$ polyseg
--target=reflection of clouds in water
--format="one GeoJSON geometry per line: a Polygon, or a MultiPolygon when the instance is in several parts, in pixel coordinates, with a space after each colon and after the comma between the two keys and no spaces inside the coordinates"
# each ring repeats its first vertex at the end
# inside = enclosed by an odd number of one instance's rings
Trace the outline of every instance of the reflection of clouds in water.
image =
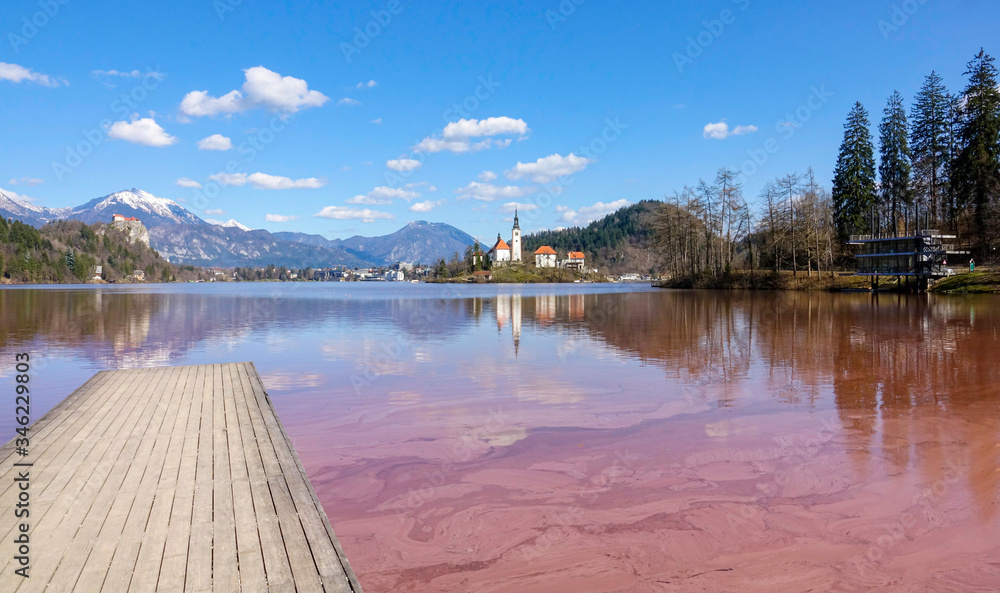
{"type": "Polygon", "coordinates": [[[335,362],[340,361],[347,358],[351,358],[357,355],[357,343],[344,340],[339,340],[335,341],[327,341],[320,345],[321,358],[326,361],[335,362]]]}
{"type": "Polygon", "coordinates": [[[423,346],[416,346],[413,350],[413,361],[419,363],[429,363],[433,362],[432,350],[430,348],[423,346]]]}
{"type": "Polygon", "coordinates": [[[282,391],[308,389],[314,389],[319,387],[326,382],[326,376],[321,374],[309,374],[276,372],[264,375],[261,377],[266,389],[271,390],[282,391]]]}
{"type": "Polygon", "coordinates": [[[575,386],[538,379],[530,385],[518,385],[514,390],[515,397],[521,402],[534,401],[548,405],[578,403],[586,399],[585,393],[575,386]]]}

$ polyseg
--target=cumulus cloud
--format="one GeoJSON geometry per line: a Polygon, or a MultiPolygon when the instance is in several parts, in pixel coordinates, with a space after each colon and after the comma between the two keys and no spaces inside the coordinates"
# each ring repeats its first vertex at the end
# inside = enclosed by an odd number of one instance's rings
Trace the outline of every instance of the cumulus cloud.
{"type": "Polygon", "coordinates": [[[482,182],[491,182],[497,179],[497,175],[494,171],[487,170],[480,173],[478,177],[482,182]]]}
{"type": "Polygon", "coordinates": [[[503,148],[511,144],[513,138],[501,139],[495,139],[494,136],[508,136],[517,135],[522,140],[531,132],[524,120],[502,116],[480,120],[472,119],[463,119],[447,124],[439,137],[427,137],[413,148],[422,152],[433,153],[448,151],[459,153],[464,152],[477,151],[492,147],[503,148]],[[478,138],[485,138],[477,143],[472,141],[478,138]]]}
{"type": "Polygon", "coordinates": [[[306,178],[295,180],[288,177],[271,175],[260,172],[248,175],[244,173],[231,174],[227,173],[220,173],[212,175],[208,178],[225,186],[243,186],[250,182],[256,189],[267,190],[312,189],[323,187],[326,183],[325,179],[313,178],[306,178]]]}
{"type": "Polygon", "coordinates": [[[185,177],[181,177],[183,178],[179,178],[174,182],[178,186],[188,188],[201,188],[202,184],[195,180],[185,177]]]}
{"type": "Polygon", "coordinates": [[[442,200],[417,202],[410,206],[409,210],[414,212],[423,213],[429,212],[442,205],[447,201],[443,199],[442,200]]]}
{"type": "Polygon", "coordinates": [[[19,178],[14,178],[10,179],[8,183],[13,186],[20,185],[34,186],[42,184],[45,180],[38,178],[23,177],[19,178]]]}
{"type": "Polygon", "coordinates": [[[608,203],[598,202],[591,206],[584,207],[574,210],[562,205],[556,207],[556,211],[562,214],[561,219],[564,222],[579,226],[587,224],[614,212],[630,204],[629,200],[621,199],[616,201],[608,203]]]}
{"type": "Polygon", "coordinates": [[[706,138],[722,140],[732,136],[744,135],[757,132],[758,128],[752,124],[747,126],[739,125],[730,130],[728,124],[724,121],[716,123],[711,123],[706,125],[703,130],[703,137],[706,138]]]}
{"type": "Polygon", "coordinates": [[[206,215],[216,216],[220,216],[225,214],[226,212],[224,210],[220,209],[210,209],[204,211],[206,215]]]}
{"type": "Polygon", "coordinates": [[[155,122],[154,118],[138,118],[131,122],[119,121],[114,123],[110,128],[108,133],[109,137],[147,146],[156,147],[168,146],[177,142],[177,138],[167,134],[163,128],[155,122]]]}
{"type": "Polygon", "coordinates": [[[359,209],[340,206],[326,206],[313,217],[341,220],[359,220],[365,223],[372,223],[379,219],[386,220],[391,220],[395,218],[392,214],[368,209],[359,209]]]}
{"type": "Polygon", "coordinates": [[[369,80],[368,82],[359,82],[356,86],[357,89],[370,88],[377,86],[377,82],[373,80],[369,80]]]}
{"type": "Polygon", "coordinates": [[[204,138],[198,142],[198,147],[201,150],[216,151],[226,151],[232,149],[233,145],[231,139],[220,134],[214,134],[205,138],[204,138]]]}
{"type": "Polygon", "coordinates": [[[511,169],[505,172],[507,178],[515,180],[527,177],[537,183],[547,183],[560,177],[573,174],[583,170],[595,160],[571,154],[566,157],[556,154],[541,158],[533,163],[523,163],[519,162],[511,169]]]}
{"type": "Polygon", "coordinates": [[[257,172],[248,176],[246,179],[258,189],[271,190],[302,189],[316,189],[325,186],[327,181],[317,178],[306,178],[294,180],[288,177],[270,175],[265,173],[257,172]]]}
{"type": "Polygon", "coordinates": [[[291,215],[269,214],[265,214],[265,221],[268,222],[283,223],[295,220],[298,216],[291,215]]]}
{"type": "Polygon", "coordinates": [[[339,105],[356,106],[361,105],[360,101],[347,97],[343,97],[338,103],[339,105]]]}
{"type": "Polygon", "coordinates": [[[407,172],[415,170],[421,167],[423,165],[420,161],[413,159],[402,158],[400,159],[394,159],[386,161],[386,165],[389,169],[400,172],[407,172]]]}
{"type": "Polygon", "coordinates": [[[507,186],[499,186],[487,183],[476,182],[472,182],[465,187],[455,190],[459,200],[469,199],[473,199],[481,201],[493,201],[499,199],[514,199],[521,198],[537,191],[537,188],[531,187],[507,186]]]}
{"type": "Polygon", "coordinates": [[[357,205],[387,205],[398,199],[409,201],[421,195],[414,191],[408,189],[392,188],[384,186],[380,186],[363,195],[358,195],[346,200],[346,203],[357,205]]]}
{"type": "Polygon", "coordinates": [[[36,72],[28,68],[16,64],[0,62],[0,80],[5,80],[16,83],[24,81],[31,82],[42,86],[53,87],[64,86],[70,84],[65,79],[36,72]]]}
{"type": "Polygon", "coordinates": [[[234,90],[220,97],[213,97],[206,91],[192,91],[185,95],[180,106],[181,115],[188,117],[200,117],[235,113],[258,107],[276,112],[293,113],[303,109],[322,106],[330,99],[318,91],[309,90],[307,81],[289,76],[283,76],[262,66],[257,66],[244,71],[246,80],[241,90],[234,90]]]}

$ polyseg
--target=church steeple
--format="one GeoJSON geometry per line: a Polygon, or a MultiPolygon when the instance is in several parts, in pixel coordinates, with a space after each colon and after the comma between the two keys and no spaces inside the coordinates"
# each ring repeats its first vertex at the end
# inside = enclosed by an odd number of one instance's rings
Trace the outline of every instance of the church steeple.
{"type": "Polygon", "coordinates": [[[519,231],[519,224],[518,219],[517,210],[515,207],[515,213],[514,220],[513,229],[518,229],[519,231]]]}

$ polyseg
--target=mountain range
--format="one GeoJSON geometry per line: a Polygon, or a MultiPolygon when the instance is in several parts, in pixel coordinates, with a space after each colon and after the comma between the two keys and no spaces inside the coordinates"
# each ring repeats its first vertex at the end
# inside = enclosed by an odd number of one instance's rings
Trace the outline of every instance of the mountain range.
{"type": "Polygon", "coordinates": [[[392,234],[378,237],[355,236],[347,239],[328,239],[320,235],[294,232],[273,233],[262,229],[250,229],[234,220],[221,224],[213,224],[200,218],[176,202],[134,188],[113,193],[72,208],[48,208],[36,205],[14,194],[0,190],[0,215],[38,227],[55,220],[74,219],[87,223],[110,222],[113,214],[137,218],[149,229],[150,245],[171,263],[227,267],[260,267],[272,264],[292,268],[345,266],[360,267],[390,265],[397,262],[430,263],[461,253],[475,241],[473,237],[450,225],[420,221],[412,222],[392,234]]]}

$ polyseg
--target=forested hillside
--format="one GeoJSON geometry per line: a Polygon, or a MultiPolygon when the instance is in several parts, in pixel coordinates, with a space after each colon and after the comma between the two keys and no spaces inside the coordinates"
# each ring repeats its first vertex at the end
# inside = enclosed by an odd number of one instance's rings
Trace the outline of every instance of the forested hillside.
{"type": "Polygon", "coordinates": [[[588,258],[588,267],[596,267],[613,275],[629,272],[647,272],[661,267],[660,257],[654,248],[654,224],[665,205],[662,201],[644,200],[613,213],[584,227],[575,227],[559,230],[545,231],[525,236],[523,240],[526,261],[533,261],[533,252],[542,245],[549,245],[558,252],[561,259],[569,251],[582,251],[588,258]]]}
{"type": "Polygon", "coordinates": [[[0,218],[0,281],[11,283],[77,283],[91,280],[98,265],[102,266],[102,279],[108,281],[122,281],[141,269],[147,282],[158,282],[176,279],[195,279],[204,274],[201,270],[188,266],[182,268],[168,263],[152,249],[138,241],[131,243],[126,233],[106,224],[87,225],[79,221],[59,221],[48,224],[39,229],[17,221],[8,221],[0,218]]]}

